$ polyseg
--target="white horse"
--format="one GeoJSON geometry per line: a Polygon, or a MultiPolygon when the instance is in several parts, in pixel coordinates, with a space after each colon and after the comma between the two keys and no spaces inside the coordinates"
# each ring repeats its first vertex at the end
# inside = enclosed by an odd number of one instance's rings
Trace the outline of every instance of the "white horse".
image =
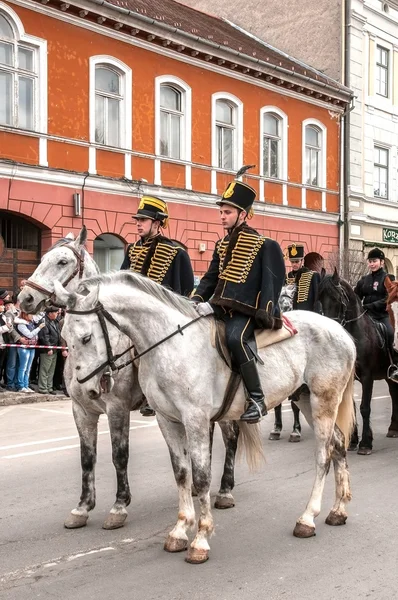
{"type": "MultiPolygon", "coordinates": [[[[211,317],[197,320],[182,331],[182,327],[197,318],[197,312],[189,301],[134,273],[122,272],[93,278],[85,283],[86,289],[91,290],[87,296],[66,292],[59,283],[55,286],[58,299],[68,307],[64,328],[64,335],[71,350],[67,384],[75,398],[89,397],[99,402],[103,393],[103,375],[107,368],[109,347],[116,349],[121,331],[130,337],[141,356],[138,375],[142,390],[156,411],[161,430],[168,445],[179,494],[179,509],[177,523],[166,539],[165,549],[172,552],[184,550],[188,545],[187,531],[195,525],[195,512],[190,492],[192,479],[199,496],[200,514],[197,532],[188,552],[187,562],[199,563],[207,560],[209,553],[209,537],[214,532],[209,493],[211,474],[209,431],[210,421],[219,411],[230,372],[211,343],[211,317]],[[107,322],[106,335],[98,317],[100,312],[107,322]],[[104,341],[108,336],[108,350],[104,341]]],[[[265,366],[259,370],[268,408],[272,409],[304,384],[309,387],[301,394],[299,405],[306,419],[314,428],[316,440],[316,476],[310,499],[304,512],[296,523],[294,534],[299,537],[309,537],[315,533],[314,518],[319,514],[325,478],[332,459],[335,471],[336,500],[326,522],[332,525],[342,525],[347,519],[345,505],[351,496],[345,449],[354,420],[352,396],[356,353],[352,339],[338,324],[317,314],[293,310],[288,317],[300,333],[289,339],[259,351],[265,366]]],[[[262,454],[258,426],[241,423],[241,434],[252,463],[262,454]]],[[[244,390],[241,384],[225,419],[237,420],[244,410],[245,398],[244,390]]]]}
{"type": "MultiPolygon", "coordinates": [[[[131,366],[120,371],[115,378],[114,385],[101,399],[92,399],[86,396],[75,398],[74,391],[67,386],[71,397],[73,414],[80,440],[82,477],[81,498],[64,523],[66,528],[78,528],[86,525],[90,511],[95,507],[96,496],[95,485],[95,468],[97,453],[98,424],[100,415],[106,413],[108,418],[112,447],[112,459],[116,471],[117,481],[116,499],[103,525],[104,529],[113,529],[123,526],[131,499],[127,470],[128,466],[129,450],[130,411],[138,409],[142,403],[142,393],[137,382],[137,370],[131,366]]],[[[61,282],[70,291],[74,291],[86,278],[99,274],[99,269],[85,247],[87,232],[84,226],[77,239],[71,234],[60,240],[43,256],[41,262],[20,293],[19,298],[23,311],[37,313],[45,304],[50,302],[54,295],[54,281],[61,282]]],[[[239,430],[238,424],[231,422],[219,423],[226,450],[224,468],[220,488],[215,501],[215,507],[223,509],[234,507],[235,502],[233,496],[235,459],[239,430]]],[[[123,353],[131,346],[131,340],[125,335],[120,335],[117,344],[118,352],[123,353]]],[[[72,364],[68,358],[65,368],[66,380],[72,364]]],[[[126,362],[130,355],[126,353],[122,356],[126,362]]]]}

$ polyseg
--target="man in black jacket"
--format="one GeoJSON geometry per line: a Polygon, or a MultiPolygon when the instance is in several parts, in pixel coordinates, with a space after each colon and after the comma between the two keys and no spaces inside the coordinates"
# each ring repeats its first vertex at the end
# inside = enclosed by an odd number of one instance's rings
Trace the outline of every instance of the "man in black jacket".
{"type": "Polygon", "coordinates": [[[288,246],[288,256],[293,270],[289,272],[286,279],[287,284],[296,284],[296,290],[293,299],[293,310],[306,310],[321,313],[321,306],[318,300],[318,290],[321,278],[319,273],[304,266],[304,245],[294,243],[288,246]]]}
{"type": "MultiPolygon", "coordinates": [[[[194,282],[193,272],[189,255],[181,244],[162,235],[160,230],[168,225],[168,208],[166,203],[157,197],[143,196],[139,204],[137,212],[133,217],[137,224],[137,229],[140,239],[136,242],[128,246],[124,260],[121,266],[121,270],[131,269],[133,271],[144,275],[179,294],[189,296],[193,290],[194,282]]],[[[147,417],[155,415],[155,411],[145,401],[140,410],[142,415],[147,417]]]]}
{"type": "Polygon", "coordinates": [[[252,338],[255,328],[277,329],[281,327],[282,323],[278,303],[280,292],[285,280],[285,266],[282,252],[278,243],[261,235],[245,223],[253,214],[252,206],[256,196],[255,190],[244,183],[235,180],[229,184],[218,204],[220,208],[221,222],[228,235],[218,241],[208,270],[201,280],[192,298],[196,303],[199,314],[204,315],[214,313],[225,321],[227,342],[235,366],[240,369],[247,393],[248,406],[240,419],[249,423],[257,423],[267,412],[255,358],[248,345],[248,341],[252,338]]]}
{"type": "MultiPolygon", "coordinates": [[[[58,350],[54,349],[41,349],[40,358],[38,388],[39,393],[44,394],[50,394],[55,395],[56,393],[53,387],[53,381],[57,358],[57,354],[58,350]]],[[[45,326],[39,333],[39,345],[52,346],[61,346],[61,341],[60,330],[58,318],[59,308],[50,306],[46,309],[45,322],[45,326]]]]}
{"type": "MultiPolygon", "coordinates": [[[[387,310],[387,298],[388,294],[384,283],[387,276],[393,281],[395,277],[387,273],[384,268],[385,260],[385,254],[380,248],[374,248],[369,252],[367,257],[370,273],[362,277],[358,282],[355,288],[355,292],[362,301],[363,306],[367,313],[377,322],[383,323],[386,327],[391,356],[396,360],[398,354],[393,350],[394,332],[387,310]]],[[[390,369],[389,378],[398,383],[398,368],[394,365],[395,369],[390,369]]]]}

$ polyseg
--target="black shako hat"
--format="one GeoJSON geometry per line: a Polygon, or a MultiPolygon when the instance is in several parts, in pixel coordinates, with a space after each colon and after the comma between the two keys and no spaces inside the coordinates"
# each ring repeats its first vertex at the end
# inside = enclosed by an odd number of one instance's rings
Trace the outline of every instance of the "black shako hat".
{"type": "Polygon", "coordinates": [[[368,261],[370,259],[379,259],[383,260],[385,259],[385,255],[383,251],[382,250],[378,248],[373,248],[375,249],[370,250],[367,257],[368,261]]]}
{"type": "Polygon", "coordinates": [[[289,260],[295,262],[293,261],[298,261],[303,259],[304,257],[304,245],[302,244],[298,244],[292,243],[294,244],[289,245],[287,249],[287,252],[289,260]]]}
{"type": "Polygon", "coordinates": [[[136,214],[131,217],[136,219],[143,218],[147,218],[160,221],[163,227],[167,227],[168,221],[168,208],[166,203],[162,200],[156,197],[150,196],[143,196],[140,201],[136,214]]]}
{"type": "Polygon", "coordinates": [[[238,180],[235,180],[229,183],[220,200],[215,203],[219,206],[225,204],[232,206],[240,210],[246,210],[249,219],[253,216],[253,211],[252,206],[257,194],[254,189],[248,185],[238,180]]]}

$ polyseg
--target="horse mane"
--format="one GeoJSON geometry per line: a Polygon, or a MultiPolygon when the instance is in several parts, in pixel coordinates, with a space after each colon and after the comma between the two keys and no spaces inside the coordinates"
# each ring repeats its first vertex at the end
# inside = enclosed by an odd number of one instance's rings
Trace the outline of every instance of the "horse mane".
{"type": "Polygon", "coordinates": [[[345,280],[340,277],[338,285],[333,280],[333,275],[325,275],[321,280],[319,287],[319,294],[324,293],[326,294],[337,302],[341,300],[341,293],[338,286],[341,286],[346,294],[350,301],[356,301],[356,295],[350,284],[345,280]]]}
{"type": "Polygon", "coordinates": [[[61,238],[56,241],[49,249],[47,252],[49,252],[52,250],[70,243],[74,242],[74,240],[70,238],[68,238],[64,237],[66,238],[61,238]]]}
{"type": "Polygon", "coordinates": [[[79,285],[78,292],[96,285],[105,284],[125,284],[141,291],[159,300],[164,304],[172,308],[177,310],[186,316],[194,319],[198,314],[193,305],[188,299],[172,291],[143,275],[130,271],[123,270],[94,276],[87,279],[79,285]]]}

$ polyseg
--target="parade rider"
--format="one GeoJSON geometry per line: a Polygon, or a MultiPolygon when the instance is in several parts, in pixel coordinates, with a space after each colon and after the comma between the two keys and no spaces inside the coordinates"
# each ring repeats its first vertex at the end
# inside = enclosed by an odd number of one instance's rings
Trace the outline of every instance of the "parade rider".
{"type": "Polygon", "coordinates": [[[296,288],[293,298],[293,310],[306,310],[321,313],[321,305],[318,299],[318,290],[321,278],[319,273],[308,268],[304,265],[304,245],[293,243],[287,247],[287,252],[291,265],[291,271],[287,274],[286,281],[287,285],[291,284],[295,284],[296,288]]]}
{"type": "Polygon", "coordinates": [[[374,248],[368,254],[367,261],[370,272],[359,280],[355,288],[355,292],[362,301],[363,307],[371,318],[375,321],[384,324],[387,330],[387,336],[391,358],[396,363],[389,368],[388,378],[398,383],[398,368],[396,367],[398,356],[396,352],[393,348],[394,332],[387,310],[387,298],[388,294],[385,285],[385,280],[387,276],[392,280],[396,280],[394,276],[387,273],[384,268],[385,262],[385,254],[380,248],[374,248]]]}
{"type": "MultiPolygon", "coordinates": [[[[190,295],[194,286],[193,272],[189,255],[181,244],[163,235],[162,230],[167,227],[169,217],[167,204],[162,200],[153,196],[143,196],[140,201],[137,212],[132,218],[136,221],[139,238],[136,242],[128,245],[124,260],[121,266],[122,270],[130,270],[142,274],[179,294],[186,296],[190,295]]],[[[155,413],[145,401],[139,412],[144,416],[153,416],[155,413]]]]}
{"type": "Polygon", "coordinates": [[[285,268],[283,254],[278,243],[261,235],[247,224],[246,220],[251,218],[253,214],[252,206],[256,196],[255,190],[241,181],[234,180],[230,183],[219,201],[221,223],[227,234],[224,238],[218,241],[208,270],[201,280],[191,299],[196,302],[197,313],[204,315],[213,313],[225,322],[227,344],[235,367],[239,368],[247,393],[248,406],[240,419],[249,423],[257,423],[261,417],[267,413],[266,406],[255,359],[247,343],[253,336],[255,328],[278,329],[282,324],[278,300],[285,278],[285,268]]]}

